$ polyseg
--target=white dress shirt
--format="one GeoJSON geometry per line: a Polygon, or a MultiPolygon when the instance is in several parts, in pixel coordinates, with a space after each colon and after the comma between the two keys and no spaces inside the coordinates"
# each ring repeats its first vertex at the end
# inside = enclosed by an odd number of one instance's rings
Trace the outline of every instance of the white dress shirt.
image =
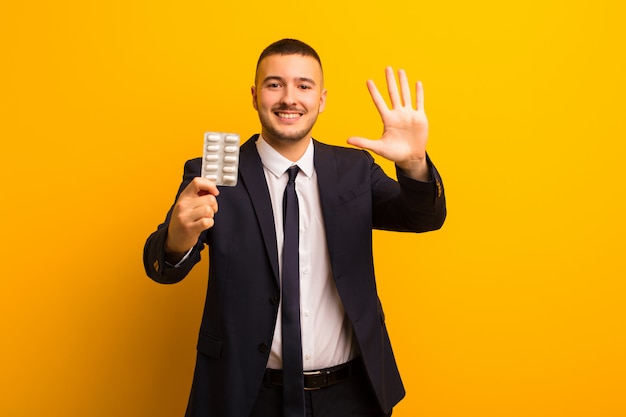
{"type": "MultiPolygon", "coordinates": [[[[347,318],[334,281],[328,253],[317,179],[314,164],[314,147],[311,138],[308,148],[300,160],[294,163],[284,157],[260,137],[255,144],[263,164],[265,176],[270,194],[276,230],[277,245],[280,265],[282,265],[283,229],[283,196],[288,177],[286,170],[293,165],[298,165],[300,170],[296,178],[296,190],[299,206],[299,255],[300,277],[300,311],[302,334],[303,364],[304,370],[318,370],[347,362],[356,356],[358,351],[356,344],[353,340],[353,330],[347,318]]],[[[267,367],[274,369],[282,369],[281,303],[267,367]]]]}

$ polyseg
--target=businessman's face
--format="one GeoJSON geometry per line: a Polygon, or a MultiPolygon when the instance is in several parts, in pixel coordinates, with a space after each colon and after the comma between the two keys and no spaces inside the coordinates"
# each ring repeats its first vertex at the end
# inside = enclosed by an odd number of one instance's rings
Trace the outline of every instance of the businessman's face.
{"type": "Polygon", "coordinates": [[[262,128],[262,136],[270,143],[292,143],[310,137],[312,128],[316,121],[318,114],[322,112],[325,106],[326,92],[323,87],[323,79],[322,70],[318,62],[312,57],[295,54],[296,55],[271,55],[264,58],[259,65],[256,78],[256,85],[252,87],[253,106],[258,112],[262,128]]]}

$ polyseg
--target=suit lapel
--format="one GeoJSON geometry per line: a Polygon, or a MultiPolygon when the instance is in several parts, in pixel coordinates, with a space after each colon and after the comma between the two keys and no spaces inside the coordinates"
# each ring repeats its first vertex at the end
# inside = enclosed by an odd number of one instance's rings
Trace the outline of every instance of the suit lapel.
{"type": "MultiPolygon", "coordinates": [[[[240,155],[239,173],[243,184],[247,191],[255,211],[270,262],[277,282],[279,282],[278,252],[276,240],[274,221],[271,202],[261,160],[258,154],[255,143],[259,135],[254,135],[241,146],[240,155]]],[[[326,237],[329,253],[335,253],[335,220],[334,211],[338,204],[337,177],[336,161],[330,147],[314,140],[314,163],[318,179],[318,185],[323,218],[326,231],[326,237]]]]}
{"type": "Polygon", "coordinates": [[[272,269],[277,283],[279,282],[278,254],[276,239],[276,234],[271,201],[265,177],[261,160],[258,154],[255,142],[259,135],[254,135],[240,147],[240,156],[239,173],[244,186],[248,193],[255,211],[272,269]]]}
{"type": "Polygon", "coordinates": [[[330,147],[314,140],[314,163],[317,175],[320,199],[328,249],[332,261],[332,254],[336,253],[335,242],[335,220],[336,222],[335,210],[338,205],[337,176],[336,162],[330,147]]]}

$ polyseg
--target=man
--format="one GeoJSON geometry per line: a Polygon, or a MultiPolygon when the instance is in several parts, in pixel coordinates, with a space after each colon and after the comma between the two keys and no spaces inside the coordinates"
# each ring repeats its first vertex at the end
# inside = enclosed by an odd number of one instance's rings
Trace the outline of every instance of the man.
{"type": "Polygon", "coordinates": [[[442,181],[425,152],[428,129],[421,84],[417,82],[415,109],[406,74],[399,70],[399,90],[392,68],[385,69],[392,108],[388,108],[373,82],[366,83],[384,124],[383,138],[375,141],[354,137],[347,142],[373,152],[396,163],[398,182],[387,177],[366,151],[326,145],[311,138],[311,131],[326,102],[321,62],[315,50],[298,40],[284,39],[267,47],[258,60],[252,102],[261,122],[261,135],[254,135],[240,147],[239,180],[235,187],[219,187],[201,176],[201,159],[188,161],[175,204],[168,213],[165,222],[147,239],[143,261],[148,275],[157,282],[174,283],[183,279],[200,258],[200,252],[207,244],[210,258],[207,297],[200,331],[196,368],[186,416],[252,417],[293,416],[387,416],[405,394],[388,338],[382,307],[377,296],[372,257],[372,229],[420,232],[441,228],[446,212],[442,181]]]}

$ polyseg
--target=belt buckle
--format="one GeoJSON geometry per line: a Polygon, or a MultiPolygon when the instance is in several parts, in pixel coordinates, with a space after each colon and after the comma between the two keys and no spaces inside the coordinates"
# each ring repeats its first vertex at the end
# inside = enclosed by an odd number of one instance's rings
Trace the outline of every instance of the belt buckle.
{"type": "MultiPolygon", "coordinates": [[[[314,376],[318,376],[322,375],[326,377],[326,380],[324,385],[327,385],[328,379],[327,379],[330,372],[329,370],[317,370],[315,371],[304,371],[303,373],[304,377],[314,376]]],[[[322,386],[310,387],[306,387],[305,385],[304,389],[305,391],[309,391],[318,390],[322,388],[322,386]]]]}

